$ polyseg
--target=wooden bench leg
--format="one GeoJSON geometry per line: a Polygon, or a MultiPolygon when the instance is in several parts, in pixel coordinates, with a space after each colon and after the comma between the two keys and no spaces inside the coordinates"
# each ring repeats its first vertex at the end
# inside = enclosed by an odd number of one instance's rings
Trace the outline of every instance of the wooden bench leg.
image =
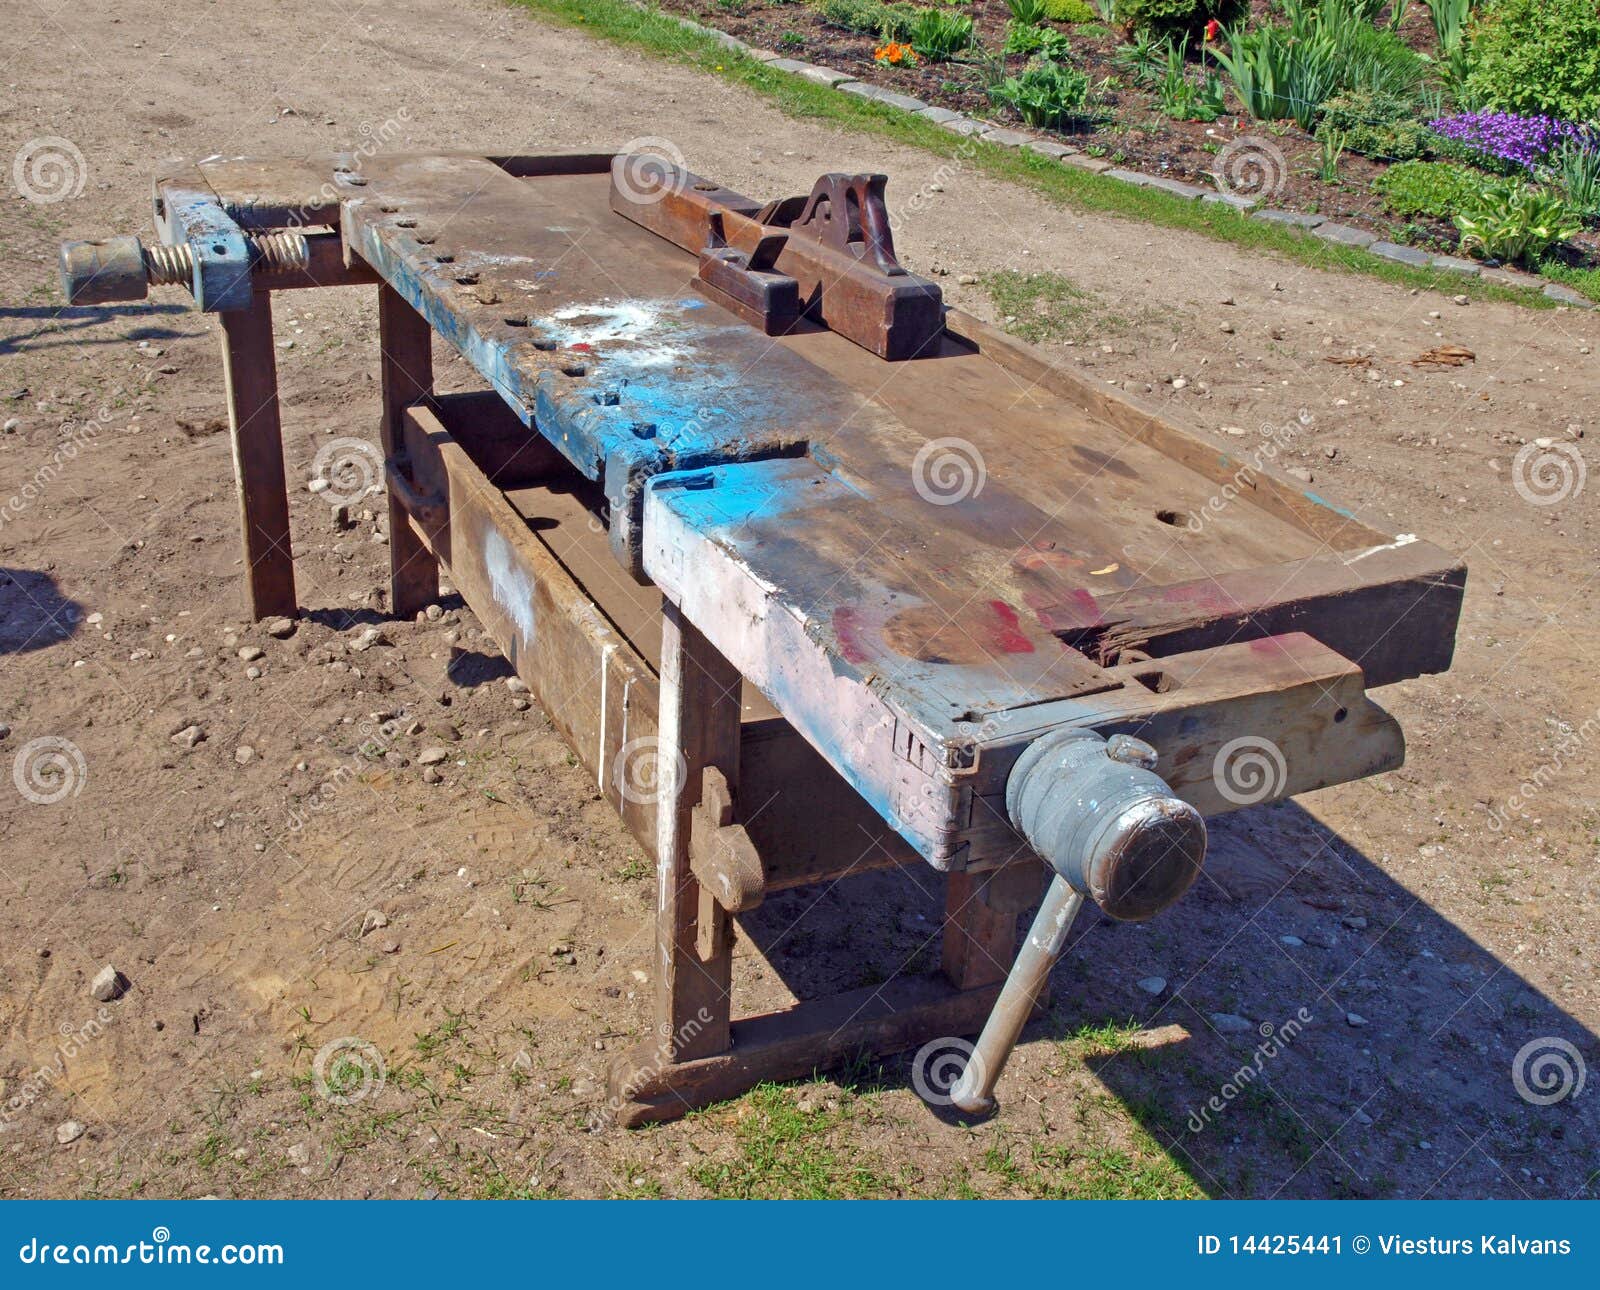
{"type": "MultiPolygon", "coordinates": [[[[431,327],[396,290],[386,283],[379,286],[379,326],[382,403],[381,441],[386,461],[393,462],[403,456],[404,409],[422,401],[433,389],[431,327]]],[[[410,617],[438,598],[438,565],[391,486],[388,490],[388,529],[391,566],[391,612],[397,617],[410,617]]]]}
{"type": "Polygon", "coordinates": [[[254,620],[280,615],[294,617],[297,609],[273,339],[270,293],[258,290],[249,309],[221,312],[222,347],[233,456],[243,538],[248,608],[254,620]]]}
{"type": "Polygon", "coordinates": [[[619,1112],[647,1085],[656,1087],[674,1066],[726,1052],[730,1048],[732,933],[730,916],[698,881],[691,870],[690,833],[705,768],[714,766],[737,785],[741,717],[739,672],[669,603],[664,605],[657,746],[636,750],[626,755],[656,757],[655,780],[664,794],[657,803],[657,905],[654,1034],[618,1063],[611,1075],[613,1108],[619,1112]]]}
{"type": "Polygon", "coordinates": [[[943,970],[950,983],[957,989],[966,990],[994,984],[1006,978],[1016,953],[1017,914],[1014,909],[1008,913],[996,908],[983,875],[954,872],[948,876],[943,943],[943,970]]]}

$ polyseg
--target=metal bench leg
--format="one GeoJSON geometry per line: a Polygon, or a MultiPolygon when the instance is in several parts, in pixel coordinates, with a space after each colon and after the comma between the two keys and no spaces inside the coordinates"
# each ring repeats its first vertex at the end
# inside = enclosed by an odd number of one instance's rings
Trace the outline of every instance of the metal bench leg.
{"type": "MultiPolygon", "coordinates": [[[[383,408],[380,435],[386,462],[393,464],[403,456],[403,420],[405,408],[423,401],[431,392],[433,383],[431,330],[427,322],[388,284],[379,286],[380,370],[383,408]]],[[[411,617],[438,597],[438,564],[413,527],[411,517],[391,486],[388,490],[388,528],[391,569],[391,612],[397,617],[411,617]]]]}

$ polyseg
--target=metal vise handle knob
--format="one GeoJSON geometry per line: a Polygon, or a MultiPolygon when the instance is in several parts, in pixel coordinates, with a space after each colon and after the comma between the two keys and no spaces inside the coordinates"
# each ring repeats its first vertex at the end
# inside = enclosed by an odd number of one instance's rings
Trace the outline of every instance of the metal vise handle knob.
{"type": "Polygon", "coordinates": [[[1175,796],[1155,771],[1156,751],[1140,740],[1118,735],[1108,742],[1089,731],[1067,730],[1041,736],[1021,755],[1007,782],[1007,806],[1012,822],[1056,873],[966,1067],[949,1094],[954,1104],[971,1115],[994,1110],[993,1090],[1052,969],[1065,948],[1071,925],[1086,896],[1115,918],[1146,919],[1180,897],[1197,878],[1206,847],[1205,824],[1196,809],[1175,796]]]}

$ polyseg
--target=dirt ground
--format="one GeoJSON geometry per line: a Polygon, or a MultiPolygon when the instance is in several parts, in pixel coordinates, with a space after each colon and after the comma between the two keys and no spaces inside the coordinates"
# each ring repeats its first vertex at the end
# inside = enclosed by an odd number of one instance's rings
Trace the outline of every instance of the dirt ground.
{"type": "MultiPolygon", "coordinates": [[[[43,202],[49,175],[20,167],[0,207],[0,945],[0,1196],[828,1195],[1593,1196],[1600,1188],[1596,958],[1600,920],[1593,735],[1600,726],[1595,580],[1597,483],[1582,487],[1600,393],[1600,316],[1473,302],[1300,268],[1201,239],[1064,210],[953,163],[784,117],[755,96],[481,1],[210,6],[203,21],[145,1],[3,0],[6,156],[69,140],[83,165],[43,202]],[[246,624],[215,328],[169,289],[143,307],[63,308],[53,266],[60,238],[149,231],[148,180],[160,159],[225,152],[316,153],[361,145],[523,151],[611,148],[640,137],[669,138],[696,170],[759,197],[806,191],[822,170],[887,170],[902,255],[960,305],[994,318],[982,274],[1058,271],[1087,293],[1054,345],[1060,358],[1222,436],[1311,419],[1282,461],[1312,473],[1317,487],[1463,555],[1471,569],[1454,670],[1378,693],[1409,734],[1402,771],[1217,820],[1206,876],[1181,906],[1143,927],[1090,918],[1005,1078],[999,1116],[965,1128],[922,1103],[905,1056],[754,1094],[672,1125],[630,1134],[604,1123],[603,1068],[648,1020],[650,868],[542,715],[502,683],[509,669],[454,599],[435,622],[385,623],[380,499],[356,502],[349,531],[307,483],[332,439],[376,437],[376,320],[370,291],[281,295],[276,319],[302,620],[287,640],[246,624]],[[1409,365],[1433,344],[1465,345],[1477,360],[1454,370],[1409,365]],[[128,988],[104,1004],[89,989],[108,963],[128,988]],[[433,745],[450,753],[432,785],[417,758],[433,745]]],[[[779,895],[760,910],[737,966],[740,998],[768,1001],[808,982],[854,985],[936,960],[938,888],[924,869],[779,895]]],[[[441,352],[443,387],[475,383],[441,352]]]]}

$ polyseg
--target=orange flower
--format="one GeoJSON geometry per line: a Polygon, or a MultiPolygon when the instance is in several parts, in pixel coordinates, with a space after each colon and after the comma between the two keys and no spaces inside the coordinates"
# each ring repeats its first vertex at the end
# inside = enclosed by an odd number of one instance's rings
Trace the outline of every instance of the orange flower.
{"type": "Polygon", "coordinates": [[[916,55],[910,46],[893,41],[889,41],[874,51],[874,60],[882,64],[893,66],[910,66],[916,63],[916,55]]]}

